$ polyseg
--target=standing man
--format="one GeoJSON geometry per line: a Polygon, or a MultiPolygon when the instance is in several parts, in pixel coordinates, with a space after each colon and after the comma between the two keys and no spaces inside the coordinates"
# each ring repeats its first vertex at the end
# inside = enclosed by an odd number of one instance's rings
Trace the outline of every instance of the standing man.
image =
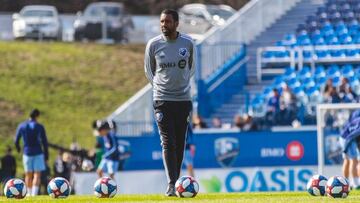
{"type": "Polygon", "coordinates": [[[34,196],[38,194],[40,183],[40,179],[41,171],[45,170],[45,160],[48,161],[48,144],[44,126],[37,122],[41,112],[37,109],[33,109],[30,114],[30,119],[20,124],[17,129],[15,141],[15,145],[18,152],[21,151],[19,142],[22,137],[23,143],[23,160],[25,175],[25,180],[27,188],[28,194],[34,196]]]}
{"type": "Polygon", "coordinates": [[[195,71],[195,46],[192,39],[188,36],[176,31],[179,23],[179,18],[178,13],[174,10],[167,9],[161,12],[160,21],[160,25],[162,34],[148,41],[146,48],[144,64],[146,77],[153,86],[154,111],[161,138],[161,143],[163,151],[163,160],[168,182],[168,187],[165,196],[175,196],[175,183],[179,177],[182,164],[185,144],[186,133],[188,125],[190,113],[192,109],[192,105],[190,91],[190,79],[195,71]]]}

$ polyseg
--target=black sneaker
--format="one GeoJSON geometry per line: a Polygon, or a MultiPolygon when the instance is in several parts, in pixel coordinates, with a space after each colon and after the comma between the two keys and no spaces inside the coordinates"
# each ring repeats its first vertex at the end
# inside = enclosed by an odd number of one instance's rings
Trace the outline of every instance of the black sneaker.
{"type": "Polygon", "coordinates": [[[174,185],[169,184],[167,188],[167,190],[165,194],[165,196],[172,197],[172,196],[176,196],[175,187],[174,185]]]}

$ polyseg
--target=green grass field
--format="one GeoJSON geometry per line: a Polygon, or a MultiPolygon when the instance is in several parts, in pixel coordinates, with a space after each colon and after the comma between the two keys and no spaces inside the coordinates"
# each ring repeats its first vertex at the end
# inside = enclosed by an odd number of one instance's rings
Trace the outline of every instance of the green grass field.
{"type": "Polygon", "coordinates": [[[0,201],[15,202],[62,202],[76,203],[81,202],[87,203],[94,202],[103,202],[101,203],[110,202],[154,202],[197,202],[216,203],[251,202],[259,203],[262,202],[270,203],[281,202],[293,203],[316,202],[360,202],[360,191],[351,191],[350,195],[344,199],[335,199],[327,197],[314,197],[305,192],[279,192],[257,193],[220,193],[200,194],[196,197],[191,199],[187,199],[172,197],[165,197],[162,195],[117,195],[116,197],[109,199],[100,199],[93,196],[71,196],[66,199],[56,199],[56,201],[47,196],[27,197],[26,199],[20,200],[9,201],[3,197],[0,200],[0,201]]]}
{"type": "MultiPolygon", "coordinates": [[[[94,147],[95,140],[92,135],[91,122],[95,119],[106,117],[131,96],[146,84],[146,80],[143,69],[144,45],[116,45],[110,46],[94,44],[60,43],[48,42],[44,43],[30,42],[13,42],[0,42],[0,156],[3,156],[7,145],[13,146],[13,140],[17,124],[27,118],[30,110],[35,107],[39,108],[43,113],[39,121],[45,125],[49,140],[53,143],[68,147],[74,139],[84,148],[89,149],[94,147]]],[[[18,163],[18,177],[22,174],[21,154],[15,153],[18,163]]],[[[52,165],[57,153],[56,151],[50,150],[51,155],[49,163],[52,165]]]]}

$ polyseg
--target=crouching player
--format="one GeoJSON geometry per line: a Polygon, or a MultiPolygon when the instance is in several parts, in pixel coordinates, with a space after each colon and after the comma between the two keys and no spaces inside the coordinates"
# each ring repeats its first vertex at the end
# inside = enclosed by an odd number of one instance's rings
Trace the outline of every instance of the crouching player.
{"type": "Polygon", "coordinates": [[[103,154],[101,162],[99,164],[97,171],[98,176],[101,177],[103,176],[103,172],[109,174],[110,178],[114,179],[115,172],[118,170],[119,166],[119,155],[116,136],[114,132],[112,130],[111,132],[111,127],[107,121],[100,121],[102,122],[97,122],[96,128],[100,136],[102,137],[104,146],[104,154],[103,154]]]}
{"type": "Polygon", "coordinates": [[[349,120],[345,125],[341,134],[340,141],[343,151],[343,158],[344,160],[343,165],[343,169],[342,167],[344,177],[350,180],[349,177],[352,177],[351,185],[353,188],[360,189],[360,168],[358,167],[359,163],[360,155],[359,147],[360,135],[360,122],[359,111],[355,111],[351,116],[349,120]]]}

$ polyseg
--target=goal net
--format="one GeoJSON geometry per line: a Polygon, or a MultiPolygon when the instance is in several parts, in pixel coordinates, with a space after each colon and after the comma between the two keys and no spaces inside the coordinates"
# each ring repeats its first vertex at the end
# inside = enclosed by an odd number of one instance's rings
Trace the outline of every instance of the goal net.
{"type": "Polygon", "coordinates": [[[342,171],[341,169],[343,161],[342,156],[342,149],[339,143],[340,133],[344,125],[348,120],[352,112],[360,108],[360,103],[344,103],[342,104],[321,104],[317,105],[317,134],[318,156],[318,173],[327,176],[341,175],[342,171]]]}

